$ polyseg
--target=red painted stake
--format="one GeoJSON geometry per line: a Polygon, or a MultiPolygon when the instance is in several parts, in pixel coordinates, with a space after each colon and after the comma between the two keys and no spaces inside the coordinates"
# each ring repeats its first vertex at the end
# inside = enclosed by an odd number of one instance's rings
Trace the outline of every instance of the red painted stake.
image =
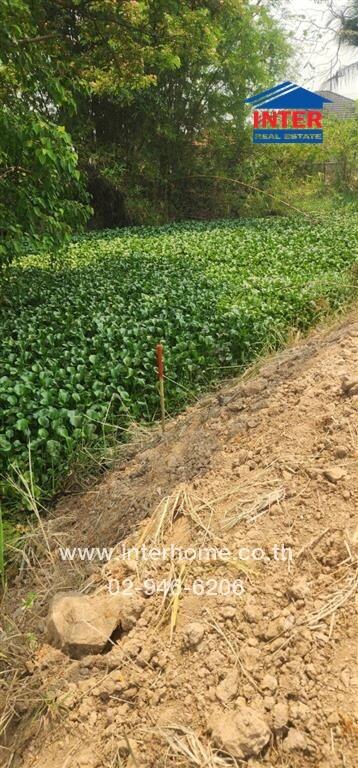
{"type": "Polygon", "coordinates": [[[165,429],[165,408],[164,385],[164,350],[162,344],[157,344],[156,347],[157,373],[158,373],[159,387],[160,400],[161,414],[162,432],[164,433],[165,429]]]}

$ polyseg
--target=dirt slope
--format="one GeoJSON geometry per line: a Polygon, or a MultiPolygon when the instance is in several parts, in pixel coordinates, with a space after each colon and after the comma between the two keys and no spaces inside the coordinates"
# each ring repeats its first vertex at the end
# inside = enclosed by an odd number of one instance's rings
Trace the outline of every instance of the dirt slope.
{"type": "Polygon", "coordinates": [[[172,421],[164,439],[156,434],[92,489],[62,500],[46,529],[52,556],[24,568],[16,588],[24,597],[32,588],[38,597],[34,611],[15,611],[13,628],[4,633],[5,644],[31,630],[38,638],[24,655],[25,673],[18,671],[11,690],[8,672],[3,692],[13,697],[14,709],[21,717],[9,726],[6,746],[2,752],[4,765],[40,768],[85,768],[241,765],[256,766],[353,768],[358,764],[357,737],[354,703],[357,699],[356,632],[353,601],[357,584],[358,432],[358,316],[352,316],[329,331],[321,331],[264,363],[254,376],[234,381],[172,421]],[[140,606],[135,618],[112,637],[103,652],[74,659],[45,643],[43,618],[50,598],[59,588],[77,586],[88,595],[95,591],[107,599],[110,577],[124,583],[140,606]],[[118,554],[107,563],[59,562],[58,545],[109,547],[126,535],[131,546],[227,549],[224,560],[205,562],[198,557],[179,564],[177,557],[125,563],[118,554]],[[173,578],[180,578],[180,600],[159,590],[173,578]]]}

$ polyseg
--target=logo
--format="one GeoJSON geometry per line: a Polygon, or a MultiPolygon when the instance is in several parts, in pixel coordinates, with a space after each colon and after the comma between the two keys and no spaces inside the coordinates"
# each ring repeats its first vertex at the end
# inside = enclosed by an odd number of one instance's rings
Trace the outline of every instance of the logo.
{"type": "Polygon", "coordinates": [[[253,144],[267,144],[282,143],[286,144],[307,143],[323,143],[322,110],[323,104],[331,100],[305,88],[299,86],[288,80],[276,86],[259,93],[249,98],[244,102],[253,105],[253,144]]]}

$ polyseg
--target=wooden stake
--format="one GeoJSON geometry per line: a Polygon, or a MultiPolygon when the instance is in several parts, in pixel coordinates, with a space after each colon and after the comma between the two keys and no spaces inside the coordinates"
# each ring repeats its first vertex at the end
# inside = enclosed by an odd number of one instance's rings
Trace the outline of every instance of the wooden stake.
{"type": "Polygon", "coordinates": [[[162,344],[157,344],[156,349],[157,369],[159,384],[160,403],[161,411],[161,416],[162,432],[165,433],[165,407],[164,384],[164,350],[162,344]]]}

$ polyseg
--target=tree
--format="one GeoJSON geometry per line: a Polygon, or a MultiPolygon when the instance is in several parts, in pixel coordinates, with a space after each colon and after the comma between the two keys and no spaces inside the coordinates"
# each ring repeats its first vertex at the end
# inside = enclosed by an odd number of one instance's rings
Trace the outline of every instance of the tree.
{"type": "MultiPolygon", "coordinates": [[[[357,47],[358,43],[358,0],[353,0],[353,3],[348,6],[343,14],[338,14],[334,13],[334,16],[338,17],[340,24],[337,31],[339,44],[342,41],[352,47],[357,47]]],[[[338,88],[340,83],[348,82],[358,74],[358,61],[355,62],[342,66],[322,84],[321,88],[338,88]]]]}
{"type": "Polygon", "coordinates": [[[95,212],[93,223],[102,226],[159,221],[193,215],[220,215],[231,211],[230,199],[201,177],[225,171],[241,163],[249,144],[244,101],[247,93],[270,84],[282,76],[290,49],[270,12],[272,2],[255,4],[248,0],[58,0],[3,0],[2,15],[0,88],[4,96],[0,187],[4,202],[0,211],[3,242],[7,257],[22,251],[28,240],[50,247],[61,241],[73,225],[84,219],[88,210],[82,205],[76,161],[87,186],[95,212]],[[11,215],[8,219],[6,199],[11,202],[11,215]]]}
{"type": "Polygon", "coordinates": [[[358,47],[358,0],[352,0],[346,11],[342,17],[342,22],[341,26],[340,35],[344,42],[351,46],[358,47]]]}
{"type": "Polygon", "coordinates": [[[74,141],[95,209],[95,224],[102,226],[165,220],[186,215],[195,215],[199,196],[204,197],[208,208],[213,210],[218,201],[214,187],[194,179],[201,172],[231,167],[246,144],[244,99],[248,92],[270,83],[283,73],[289,49],[280,30],[267,9],[246,0],[133,0],[129,2],[52,0],[43,3],[46,11],[39,26],[39,34],[54,34],[48,45],[57,47],[57,57],[71,73],[71,87],[76,106],[76,112],[64,105],[60,115],[74,141]]]}
{"type": "Polygon", "coordinates": [[[73,227],[86,220],[91,210],[83,203],[84,194],[77,165],[77,156],[70,137],[63,126],[57,120],[59,105],[70,104],[70,98],[57,72],[53,70],[45,49],[41,46],[31,4],[18,0],[1,3],[0,12],[0,95],[1,101],[0,124],[0,267],[10,263],[14,257],[23,253],[30,248],[52,248],[61,244],[70,234],[73,227]]]}

